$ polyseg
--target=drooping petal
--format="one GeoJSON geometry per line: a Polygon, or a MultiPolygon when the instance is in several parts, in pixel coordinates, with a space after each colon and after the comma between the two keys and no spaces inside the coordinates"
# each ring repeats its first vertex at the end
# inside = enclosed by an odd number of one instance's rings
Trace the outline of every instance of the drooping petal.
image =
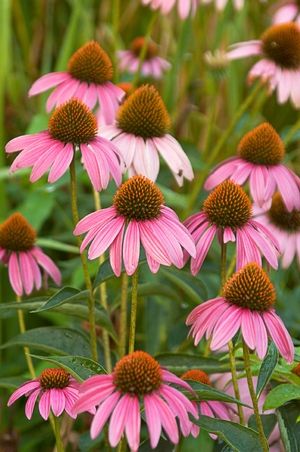
{"type": "Polygon", "coordinates": [[[115,407],[120,398],[121,394],[120,392],[115,392],[108,397],[104,401],[98,408],[94,417],[91,424],[91,431],[90,429],[91,438],[94,439],[98,436],[115,407]]]}
{"type": "Polygon", "coordinates": [[[57,417],[61,415],[65,408],[65,399],[64,390],[62,389],[57,388],[53,388],[49,390],[50,394],[50,404],[53,414],[57,417]]]}
{"type": "Polygon", "coordinates": [[[38,263],[50,276],[57,285],[61,285],[61,274],[58,268],[54,262],[38,247],[34,247],[31,251],[31,253],[36,259],[38,263]]]}
{"type": "Polygon", "coordinates": [[[26,395],[34,391],[35,389],[40,388],[40,383],[38,379],[26,382],[16,390],[13,393],[10,397],[8,401],[7,406],[11,406],[15,401],[21,397],[21,396],[26,395]]]}
{"type": "Polygon", "coordinates": [[[133,451],[137,451],[139,447],[140,439],[141,417],[140,410],[139,401],[137,397],[131,397],[129,406],[128,410],[128,414],[125,426],[125,430],[129,446],[133,451]]]}
{"type": "Polygon", "coordinates": [[[31,392],[25,405],[25,414],[27,418],[27,419],[31,420],[36,401],[41,391],[39,387],[37,389],[31,392]]]}
{"type": "Polygon", "coordinates": [[[287,330],[279,316],[272,311],[262,313],[264,322],[271,337],[273,341],[278,349],[280,353],[288,363],[292,363],[294,358],[294,346],[291,338],[287,330]]]}
{"type": "Polygon", "coordinates": [[[8,269],[9,279],[12,287],[15,293],[19,296],[23,295],[23,290],[21,274],[19,264],[18,256],[16,252],[12,252],[9,258],[8,265],[8,269]]]}
{"type": "Polygon", "coordinates": [[[48,390],[46,390],[41,396],[39,403],[39,411],[43,419],[46,420],[48,419],[50,412],[50,391],[48,390]]]}
{"type": "Polygon", "coordinates": [[[123,249],[123,258],[125,269],[128,275],[132,275],[135,271],[137,267],[139,259],[140,251],[140,235],[138,222],[132,219],[128,224],[125,234],[124,238],[123,249]]]}
{"type": "Polygon", "coordinates": [[[130,406],[130,401],[132,396],[125,394],[119,400],[113,411],[110,421],[109,426],[109,441],[112,447],[116,447],[120,440],[125,428],[125,425],[128,421],[128,410],[130,406]]]}

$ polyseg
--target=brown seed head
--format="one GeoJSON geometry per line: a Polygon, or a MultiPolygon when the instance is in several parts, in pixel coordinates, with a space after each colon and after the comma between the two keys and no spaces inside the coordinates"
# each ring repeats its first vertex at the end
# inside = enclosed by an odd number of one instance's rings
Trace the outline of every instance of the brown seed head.
{"type": "Polygon", "coordinates": [[[275,290],[266,272],[256,263],[250,263],[234,274],[226,283],[223,288],[223,297],[229,302],[237,306],[250,309],[250,310],[262,312],[267,311],[274,305],[276,298],[275,290]]]}
{"type": "Polygon", "coordinates": [[[58,368],[49,368],[44,370],[41,374],[39,378],[40,383],[42,388],[46,390],[47,389],[59,388],[62,389],[68,386],[70,378],[70,374],[65,371],[64,369],[58,368]]]}
{"type": "Polygon", "coordinates": [[[160,137],[166,134],[170,127],[170,119],[163,101],[155,87],[148,85],[143,85],[134,91],[124,102],[120,107],[117,113],[117,124],[119,128],[128,133],[145,138],[160,137]]]}
{"type": "Polygon", "coordinates": [[[279,192],[276,192],[272,199],[272,204],[270,209],[268,212],[268,216],[271,222],[279,228],[285,231],[290,232],[295,232],[300,230],[300,211],[295,209],[290,212],[286,209],[285,205],[279,192]]]}
{"type": "Polygon", "coordinates": [[[12,251],[27,251],[31,249],[34,245],[36,237],[36,234],[34,230],[27,220],[19,213],[14,213],[3,223],[0,226],[0,248],[12,251]]]}
{"type": "Polygon", "coordinates": [[[136,351],[122,358],[116,365],[113,372],[114,378],[114,383],[122,393],[133,394],[140,396],[151,393],[159,388],[162,383],[162,372],[159,363],[147,353],[142,351],[136,351]]]}
{"type": "Polygon", "coordinates": [[[81,81],[89,83],[102,84],[112,79],[113,71],[112,62],[107,54],[96,41],[91,41],[79,48],[71,57],[68,64],[68,71],[73,77],[81,81]]]}
{"type": "Polygon", "coordinates": [[[208,385],[212,385],[211,384],[209,377],[207,373],[199,369],[193,369],[184,373],[181,377],[181,379],[186,380],[190,380],[194,381],[208,385]]]}
{"type": "MultiPolygon", "coordinates": [[[[144,45],[145,39],[144,37],[136,37],[132,42],[130,46],[130,50],[133,52],[136,57],[140,57],[139,56],[144,45]]],[[[152,41],[148,40],[146,47],[145,61],[146,60],[148,60],[158,55],[158,46],[152,41]]]]}
{"type": "Polygon", "coordinates": [[[285,152],[284,145],[280,137],[275,130],[269,123],[265,122],[247,133],[241,140],[238,146],[238,155],[243,159],[252,163],[260,165],[277,165],[283,160],[285,152]]]}
{"type": "Polygon", "coordinates": [[[247,223],[251,217],[252,213],[252,209],[250,200],[243,189],[236,183],[230,180],[226,180],[215,188],[206,199],[203,205],[203,210],[207,215],[211,223],[215,224],[220,227],[230,227],[235,228],[240,227],[247,223]]]}
{"type": "Polygon", "coordinates": [[[163,196],[159,188],[150,180],[144,176],[136,175],[131,178],[120,186],[115,195],[113,201],[115,207],[118,213],[129,221],[132,220],[142,221],[157,218],[160,214],[161,205],[165,202],[163,196]]]}
{"type": "Polygon", "coordinates": [[[50,135],[54,138],[64,143],[80,144],[84,143],[88,143],[94,139],[97,133],[97,123],[95,115],[92,112],[84,103],[77,99],[73,98],[55,109],[50,118],[48,128],[50,135]]]}
{"type": "Polygon", "coordinates": [[[266,30],[261,37],[263,52],[267,58],[275,62],[279,66],[284,69],[297,70],[300,66],[300,30],[298,24],[291,22],[274,25],[266,30]]]}

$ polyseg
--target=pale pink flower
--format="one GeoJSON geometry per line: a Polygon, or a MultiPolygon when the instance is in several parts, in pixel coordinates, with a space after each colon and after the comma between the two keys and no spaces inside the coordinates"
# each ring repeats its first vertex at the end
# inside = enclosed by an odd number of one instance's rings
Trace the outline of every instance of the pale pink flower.
{"type": "Polygon", "coordinates": [[[43,252],[41,248],[35,245],[36,233],[24,217],[19,213],[13,213],[6,221],[0,225],[0,262],[8,266],[8,274],[10,283],[14,291],[18,296],[22,296],[24,292],[28,295],[36,288],[38,291],[42,285],[42,280],[41,267],[46,278],[50,276],[57,285],[61,285],[61,274],[58,268],[52,260],[43,252]]]}
{"type": "Polygon", "coordinates": [[[141,422],[141,407],[144,406],[144,418],[149,433],[151,448],[156,448],[163,428],[171,443],[178,444],[180,432],[186,437],[191,433],[192,424],[189,418],[189,413],[198,418],[197,411],[190,400],[179,391],[169,384],[172,383],[187,390],[192,390],[188,384],[170,372],[161,368],[158,362],[147,353],[140,351],[136,351],[120,359],[111,374],[94,376],[86,380],[80,387],[79,400],[74,404],[73,411],[78,414],[96,406],[98,407],[92,422],[90,432],[92,440],[98,436],[109,419],[108,438],[111,446],[116,447],[125,433],[130,449],[135,452],[139,449],[141,422]],[[175,422],[177,417],[179,425],[175,422]]]}
{"type": "Polygon", "coordinates": [[[276,24],[295,21],[299,24],[300,22],[300,15],[299,2],[296,0],[293,1],[291,0],[287,2],[289,3],[279,5],[279,6],[276,12],[273,17],[272,21],[275,25],[276,24]]]}
{"type": "Polygon", "coordinates": [[[214,351],[218,350],[230,341],[239,331],[249,348],[256,351],[259,358],[263,359],[266,355],[268,344],[268,336],[272,340],[282,356],[287,362],[292,363],[294,356],[294,348],[292,340],[280,317],[276,313],[274,307],[276,296],[275,290],[268,276],[262,268],[255,263],[251,263],[242,268],[227,281],[222,290],[222,296],[206,301],[194,309],[187,318],[186,324],[192,326],[190,332],[196,346],[206,333],[206,340],[210,340],[210,348],[214,351]]]}
{"type": "MultiPolygon", "coordinates": [[[[11,406],[17,400],[24,395],[28,398],[25,407],[25,414],[28,419],[31,419],[36,402],[39,400],[38,404],[39,412],[44,420],[48,420],[51,411],[55,417],[60,416],[64,411],[73,418],[77,418],[72,409],[74,404],[77,400],[79,395],[78,390],[80,385],[71,375],[62,369],[58,368],[49,368],[44,370],[38,378],[26,382],[15,391],[14,391],[8,401],[8,406],[11,406]]],[[[93,407],[91,407],[92,412],[93,407]]]]}
{"type": "Polygon", "coordinates": [[[97,136],[98,131],[96,118],[92,112],[87,106],[77,99],[72,99],[55,109],[49,121],[48,130],[29,135],[25,135],[12,139],[5,147],[6,153],[13,153],[22,150],[13,163],[10,169],[12,173],[21,168],[32,167],[30,181],[34,182],[40,179],[49,169],[48,182],[53,183],[63,176],[68,169],[75,155],[76,150],[81,151],[82,162],[87,172],[93,186],[96,192],[106,188],[112,176],[118,186],[121,182],[122,178],[121,158],[117,147],[104,138],[97,136]]]}
{"type": "Polygon", "coordinates": [[[270,91],[277,90],[277,99],[280,104],[284,103],[290,98],[296,108],[300,107],[300,90],[299,86],[300,70],[300,30],[299,25],[293,22],[284,23],[273,25],[264,32],[260,40],[253,40],[237,43],[233,45],[227,55],[230,60],[253,56],[260,56],[261,58],[251,69],[248,76],[250,83],[253,79],[258,78],[267,83],[270,91]]]}
{"type": "Polygon", "coordinates": [[[204,187],[207,190],[211,190],[225,180],[229,178],[241,185],[248,181],[251,195],[255,202],[258,206],[269,208],[272,197],[276,190],[278,189],[288,210],[300,209],[300,179],[294,172],[282,163],[285,152],[284,145],[281,139],[273,127],[267,123],[263,123],[246,134],[241,140],[238,147],[238,156],[227,159],[214,169],[206,181],[204,187]]]}
{"type": "MultiPolygon", "coordinates": [[[[226,403],[219,401],[199,400],[201,401],[193,401],[194,406],[198,408],[199,414],[215,418],[219,418],[225,420],[230,420],[230,413],[226,403]]],[[[195,381],[203,384],[212,385],[209,376],[203,371],[199,369],[193,369],[184,373],[181,378],[186,381],[195,381]]],[[[200,427],[195,424],[194,423],[192,428],[191,433],[194,437],[198,437],[200,432],[200,427]]],[[[213,434],[209,435],[214,439],[218,437],[213,434]]]]}
{"type": "Polygon", "coordinates": [[[114,144],[118,147],[130,175],[141,174],[146,176],[151,180],[155,181],[158,175],[160,166],[159,155],[161,155],[172,172],[178,184],[182,187],[184,179],[192,180],[194,176],[191,164],[180,144],[168,132],[170,128],[170,119],[165,106],[157,90],[152,85],[143,85],[134,91],[124,102],[118,110],[115,124],[102,127],[100,131],[100,135],[112,140],[114,144]]]}
{"type": "Polygon", "coordinates": [[[87,43],[76,51],[70,59],[68,65],[68,70],[64,72],[54,72],[44,75],[34,82],[29,91],[29,96],[36,95],[55,87],[47,101],[46,107],[48,112],[54,107],[62,104],[74,97],[78,98],[83,102],[92,110],[98,102],[107,124],[112,123],[117,109],[121,100],[125,94],[122,89],[112,83],[113,71],[112,64],[110,58],[97,42],[93,41],[87,43]]]}
{"type": "MultiPolygon", "coordinates": [[[[203,5],[204,4],[208,4],[214,2],[217,9],[220,11],[224,10],[227,5],[228,1],[229,0],[202,0],[203,5]]],[[[233,5],[236,10],[241,10],[244,6],[244,0],[232,0],[233,5]]]]}
{"type": "Polygon", "coordinates": [[[191,271],[193,275],[196,275],[202,266],[215,236],[218,236],[220,243],[236,242],[236,268],[239,269],[249,262],[256,262],[260,265],[262,265],[262,255],[272,267],[276,269],[278,265],[279,246],[276,239],[270,231],[252,217],[252,208],[250,200],[242,188],[232,181],[227,180],[215,188],[213,192],[206,199],[200,212],[193,215],[183,222],[192,236],[196,245],[196,257],[191,258],[191,271]]]}
{"type": "Polygon", "coordinates": [[[254,212],[258,214],[256,217],[256,221],[261,223],[270,230],[273,235],[277,238],[282,256],[282,268],[288,268],[296,256],[300,267],[300,210],[293,210],[289,213],[283,203],[281,195],[278,192],[273,196],[271,208],[267,211],[254,207],[254,212]]]}
{"type": "Polygon", "coordinates": [[[194,16],[196,12],[198,5],[199,7],[200,0],[142,0],[143,5],[149,5],[153,10],[160,9],[161,13],[165,15],[169,14],[169,13],[177,2],[177,8],[179,16],[183,21],[190,15],[194,16]]]}
{"type": "MultiPolygon", "coordinates": [[[[158,46],[152,41],[147,42],[145,57],[141,67],[141,74],[146,77],[150,76],[156,79],[160,79],[165,71],[169,69],[171,65],[168,61],[158,56],[158,46]]],[[[140,61],[139,57],[145,41],[145,37],[136,37],[132,42],[129,50],[122,50],[118,52],[119,66],[121,71],[126,71],[130,73],[134,73],[138,70],[140,61]]]]}
{"type": "MultiPolygon", "coordinates": [[[[235,397],[233,385],[231,380],[232,376],[229,372],[224,374],[217,374],[213,377],[215,386],[220,390],[226,392],[229,396],[235,397]]],[[[274,428],[269,437],[268,441],[270,448],[270,452],[285,452],[280,438],[280,432],[278,423],[276,423],[274,428]]],[[[246,377],[237,379],[239,389],[241,402],[248,406],[252,406],[252,401],[246,377]]],[[[265,402],[268,393],[268,389],[266,387],[261,393],[258,402],[259,411],[261,415],[276,414],[274,410],[263,410],[263,406],[265,402]]],[[[235,404],[230,404],[230,417],[233,422],[239,422],[239,418],[235,404]]],[[[243,412],[246,423],[248,423],[250,416],[254,415],[254,409],[243,405],[243,412]]],[[[258,379],[256,376],[252,377],[254,387],[256,387],[258,379]]]]}
{"type": "Polygon", "coordinates": [[[145,250],[148,264],[151,271],[156,274],[161,264],[168,266],[174,264],[177,268],[182,268],[184,264],[183,255],[183,247],[190,255],[195,256],[195,245],[188,231],[180,222],[175,212],[163,204],[164,200],[161,192],[155,184],[145,177],[136,175],[132,177],[119,188],[114,197],[113,206],[92,213],[83,218],[77,225],[74,231],[75,235],[87,233],[80,248],[81,253],[90,244],[88,259],[94,259],[100,256],[109,248],[110,252],[110,263],[115,274],[120,275],[123,261],[127,274],[132,275],[138,266],[141,243],[145,250]]]}

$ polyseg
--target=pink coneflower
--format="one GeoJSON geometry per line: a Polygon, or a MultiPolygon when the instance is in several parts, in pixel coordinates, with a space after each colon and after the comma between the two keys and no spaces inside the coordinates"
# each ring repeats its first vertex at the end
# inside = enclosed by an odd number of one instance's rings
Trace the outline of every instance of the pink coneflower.
{"type": "Polygon", "coordinates": [[[252,218],[252,206],[249,198],[241,187],[232,181],[228,180],[218,186],[214,190],[206,199],[200,212],[193,215],[183,222],[192,236],[196,245],[196,257],[191,259],[191,271],[193,275],[197,274],[201,267],[208,252],[214,238],[217,235],[219,239],[225,243],[231,241],[236,243],[236,267],[239,269],[249,262],[257,262],[260,266],[262,262],[261,256],[264,256],[271,266],[276,269],[278,266],[278,260],[279,246],[275,238],[268,229],[252,218]]]}
{"type": "MultiPolygon", "coordinates": [[[[146,51],[145,57],[141,67],[141,74],[145,76],[150,76],[157,79],[161,78],[164,72],[170,68],[170,63],[166,60],[158,56],[158,46],[152,41],[147,42],[146,51]]],[[[130,73],[134,73],[138,70],[140,61],[139,58],[142,49],[144,45],[145,39],[144,37],[136,37],[132,42],[129,50],[120,51],[118,52],[119,64],[121,71],[126,71],[130,73]]]]}
{"type": "Polygon", "coordinates": [[[11,173],[21,168],[32,167],[30,181],[35,182],[45,174],[49,169],[48,182],[53,183],[63,176],[68,169],[75,154],[75,150],[80,150],[83,164],[96,191],[106,188],[112,176],[118,186],[121,182],[122,175],[119,151],[111,142],[97,135],[98,130],[96,118],[92,112],[87,106],[77,99],[71,99],[53,112],[49,121],[48,130],[33,134],[18,137],[10,141],[5,148],[7,154],[22,150],[11,166],[11,173]]]}
{"type": "MultiPolygon", "coordinates": [[[[230,420],[230,413],[226,404],[222,402],[218,401],[207,401],[203,401],[193,402],[200,414],[211,417],[218,418],[225,420],[230,420]]],[[[195,381],[203,384],[212,385],[209,376],[205,372],[200,369],[193,369],[184,373],[181,377],[183,380],[190,381],[195,381]]],[[[200,431],[200,427],[194,424],[192,428],[191,433],[194,437],[198,437],[200,431]]],[[[215,439],[216,439],[216,435],[210,435],[215,439]]]]}
{"type": "Polygon", "coordinates": [[[177,2],[177,8],[179,16],[183,21],[190,15],[194,16],[198,6],[199,6],[200,0],[142,0],[143,5],[150,5],[152,9],[160,9],[161,13],[165,15],[169,13],[177,2]]]}
{"type": "Polygon", "coordinates": [[[92,440],[97,437],[110,417],[108,434],[110,446],[115,447],[120,442],[122,435],[126,435],[129,446],[133,452],[138,451],[140,440],[141,416],[141,404],[144,408],[145,420],[149,433],[151,448],[156,448],[163,428],[171,443],[178,444],[180,431],[185,436],[189,436],[192,426],[188,414],[190,413],[198,419],[197,411],[193,404],[178,390],[168,384],[173,383],[185,389],[191,390],[190,386],[170,372],[161,368],[158,362],[146,352],[136,351],[120,359],[111,374],[94,376],[88,379],[81,385],[79,397],[73,408],[75,413],[83,412],[98,405],[97,410],[92,422],[90,432],[92,440]],[[179,421],[179,429],[176,421],[176,417],[179,421]]]}
{"type": "Polygon", "coordinates": [[[299,24],[300,20],[300,8],[299,1],[295,0],[293,1],[289,1],[285,4],[281,4],[274,15],[272,21],[275,25],[276,24],[295,21],[299,24]]]}
{"type": "Polygon", "coordinates": [[[155,181],[158,175],[160,166],[159,159],[159,153],[171,170],[178,184],[181,186],[185,177],[188,181],[193,179],[193,170],[190,162],[179,143],[168,132],[170,128],[170,119],[165,106],[157,90],[152,85],[143,85],[132,93],[124,102],[120,107],[117,113],[116,124],[101,128],[101,136],[112,140],[118,147],[123,158],[130,175],[138,174],[142,174],[155,181]]]}
{"type": "Polygon", "coordinates": [[[154,183],[145,177],[137,175],[132,177],[119,188],[114,197],[113,206],[95,212],[86,216],[77,225],[73,234],[78,235],[88,232],[81,245],[81,252],[90,244],[88,259],[94,259],[103,254],[106,249],[110,248],[110,262],[115,275],[120,276],[123,259],[126,273],[132,276],[138,265],[141,243],[145,249],[148,265],[153,274],[157,272],[161,264],[169,266],[173,264],[180,269],[184,265],[182,248],[186,249],[190,255],[195,256],[195,245],[188,231],[180,222],[175,212],[163,204],[164,200],[162,193],[154,183]]]}
{"type": "MultiPolygon", "coordinates": [[[[216,387],[220,390],[226,392],[229,396],[235,397],[234,389],[231,380],[231,374],[227,373],[219,375],[215,382],[216,387]]],[[[268,441],[270,448],[270,452],[284,452],[280,438],[280,433],[278,423],[276,423],[274,428],[269,437],[268,441]]],[[[248,385],[246,378],[238,378],[237,382],[239,387],[240,399],[245,405],[252,406],[252,401],[248,385]]],[[[261,415],[276,414],[274,410],[262,410],[269,390],[265,388],[258,399],[258,407],[261,415]]],[[[236,405],[230,404],[230,408],[229,412],[231,420],[235,422],[239,422],[239,418],[236,409],[236,405]]],[[[254,413],[253,409],[243,406],[243,412],[246,423],[248,423],[249,419],[254,413]]],[[[254,387],[257,387],[257,377],[252,377],[254,387]]]]}
{"type": "Polygon", "coordinates": [[[111,82],[113,75],[113,70],[110,58],[97,42],[92,41],[87,43],[77,50],[70,59],[68,65],[68,71],[64,72],[53,72],[42,76],[33,84],[29,92],[29,96],[35,95],[55,87],[48,99],[46,105],[48,113],[55,106],[59,106],[73,97],[80,99],[91,109],[98,103],[108,124],[112,123],[115,116],[115,113],[124,94],[123,90],[111,82]]]}
{"type": "Polygon", "coordinates": [[[20,297],[24,292],[28,295],[32,292],[35,287],[38,291],[42,285],[42,279],[40,267],[43,269],[46,277],[49,275],[57,285],[61,285],[61,275],[59,269],[49,257],[39,247],[35,245],[36,235],[35,231],[24,217],[19,213],[13,213],[6,221],[0,225],[0,261],[8,266],[8,274],[11,285],[15,293],[20,297]]]}
{"type": "Polygon", "coordinates": [[[248,180],[249,182],[251,195],[255,202],[261,207],[269,207],[272,197],[276,190],[280,192],[288,210],[300,209],[300,178],[282,163],[285,153],[284,144],[275,130],[269,123],[263,123],[246,134],[241,140],[238,147],[238,156],[230,158],[221,163],[211,174],[207,179],[204,186],[206,190],[210,190],[228,178],[242,185],[248,180]]]}
{"type": "MultiPolygon", "coordinates": [[[[220,11],[224,10],[227,5],[228,1],[229,0],[202,0],[203,5],[204,4],[208,4],[214,2],[217,9],[220,11]]],[[[238,10],[242,9],[244,5],[244,0],[232,0],[232,3],[235,9],[238,10]]]]}
{"type": "Polygon", "coordinates": [[[281,195],[277,192],[273,197],[271,206],[269,210],[256,217],[256,221],[260,222],[267,227],[278,240],[282,257],[282,267],[287,269],[290,265],[296,255],[300,266],[300,210],[292,210],[291,212],[287,211],[282,199],[281,195]]]}
{"type": "Polygon", "coordinates": [[[270,91],[277,90],[277,99],[279,103],[284,103],[290,98],[296,108],[300,107],[300,90],[299,86],[300,68],[300,29],[298,24],[291,22],[273,25],[264,32],[260,40],[256,40],[241,42],[233,45],[227,55],[229,59],[233,60],[254,55],[262,56],[262,59],[253,66],[249,73],[249,81],[259,77],[263,82],[267,82],[269,87],[270,91]]]}
{"type": "Polygon", "coordinates": [[[211,350],[218,350],[230,341],[240,329],[243,338],[249,348],[256,351],[261,360],[266,356],[269,336],[281,354],[290,364],[293,360],[294,354],[294,348],[292,340],[282,321],[276,313],[274,307],[276,296],[275,290],[268,276],[262,268],[255,263],[250,263],[233,275],[225,284],[222,291],[222,296],[209,300],[194,309],[187,318],[186,325],[193,325],[189,333],[193,336],[195,345],[197,345],[206,332],[206,338],[211,340],[210,345],[211,350]]]}
{"type": "Polygon", "coordinates": [[[39,398],[39,410],[40,414],[44,420],[48,419],[51,410],[54,416],[60,416],[65,411],[73,418],[77,418],[72,409],[74,404],[78,398],[78,393],[79,383],[68,373],[62,369],[58,368],[49,368],[44,370],[38,378],[26,382],[15,391],[8,400],[8,406],[10,406],[24,394],[28,399],[25,406],[25,414],[28,419],[31,419],[36,402],[39,398]]]}

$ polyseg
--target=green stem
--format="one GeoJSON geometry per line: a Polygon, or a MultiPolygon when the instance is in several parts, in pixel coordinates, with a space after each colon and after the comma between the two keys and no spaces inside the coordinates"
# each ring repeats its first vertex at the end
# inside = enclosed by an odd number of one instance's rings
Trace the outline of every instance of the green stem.
{"type": "Polygon", "coordinates": [[[137,312],[138,289],[138,288],[138,268],[132,276],[132,289],[131,310],[130,326],[129,335],[129,353],[131,353],[134,351],[135,341],[136,322],[137,312]]]}
{"type": "Polygon", "coordinates": [[[136,87],[139,81],[142,66],[145,59],[146,55],[147,48],[149,41],[158,13],[157,12],[153,14],[148,26],[144,39],[144,42],[139,55],[139,63],[137,71],[135,73],[132,83],[133,87],[136,87]]]}
{"type": "Polygon", "coordinates": [[[124,356],[126,353],[126,347],[127,325],[127,303],[128,281],[128,276],[125,271],[122,275],[121,286],[121,295],[120,316],[120,320],[119,343],[119,352],[120,358],[124,356]]]}
{"type": "MultiPolygon", "coordinates": [[[[86,254],[82,253],[80,254],[82,266],[86,287],[89,293],[88,302],[89,316],[89,320],[90,342],[92,357],[96,362],[98,358],[97,345],[96,331],[95,316],[95,300],[93,292],[93,289],[88,269],[86,254]]],[[[78,223],[79,219],[78,207],[77,202],[77,183],[76,179],[75,158],[75,152],[73,159],[70,165],[70,182],[71,198],[72,214],[73,218],[74,226],[78,223]]],[[[82,241],[79,235],[77,238],[78,247],[80,248],[82,241]]]]}
{"type": "Polygon", "coordinates": [[[291,141],[296,133],[299,132],[300,126],[300,119],[297,120],[295,124],[291,127],[283,140],[284,144],[287,146],[291,141]]]}
{"type": "Polygon", "coordinates": [[[243,345],[244,365],[246,373],[249,390],[250,395],[252,400],[254,412],[256,420],[257,428],[261,443],[263,450],[267,452],[269,449],[268,442],[265,435],[261,418],[259,412],[258,402],[257,399],[253,383],[252,376],[249,351],[247,344],[243,340],[243,345]]]}
{"type": "MultiPolygon", "coordinates": [[[[223,236],[222,238],[221,247],[221,267],[220,271],[221,279],[221,291],[226,281],[226,255],[227,247],[223,240],[223,236]]],[[[223,230],[222,233],[223,235],[223,230]]]]}
{"type": "MultiPolygon", "coordinates": [[[[36,379],[36,375],[31,356],[30,355],[30,351],[29,347],[24,347],[24,354],[27,364],[32,379],[36,379]]],[[[23,334],[26,332],[26,328],[24,314],[23,309],[22,311],[21,309],[17,311],[18,315],[19,328],[21,333],[23,334]]],[[[16,299],[18,303],[21,303],[21,297],[17,295],[16,299]]]]}
{"type": "Polygon", "coordinates": [[[207,168],[202,169],[201,172],[195,180],[194,186],[191,193],[189,202],[186,213],[186,217],[190,213],[195,203],[202,188],[205,179],[209,171],[212,164],[214,164],[218,157],[220,152],[227,141],[232,134],[238,122],[249,107],[256,97],[258,93],[261,88],[261,84],[257,83],[243,103],[240,106],[233,117],[228,127],[224,133],[220,138],[211,152],[209,158],[206,163],[207,163],[207,168]]]}
{"type": "MultiPolygon", "coordinates": [[[[104,351],[104,356],[106,369],[110,374],[112,370],[111,354],[110,351],[110,340],[108,332],[103,328],[102,331],[102,335],[104,351]]],[[[106,283],[104,282],[100,284],[100,303],[103,307],[108,314],[107,292],[106,287],[106,283]]],[[[96,210],[101,210],[101,200],[100,195],[97,191],[93,190],[94,196],[94,201],[96,210]]],[[[99,258],[99,264],[102,265],[105,260],[105,256],[103,253],[99,258]]]]}
{"type": "MultiPolygon", "coordinates": [[[[238,383],[238,382],[235,359],[234,349],[232,341],[229,341],[228,345],[229,351],[230,366],[232,378],[232,382],[234,390],[235,398],[240,401],[240,393],[238,383]]],[[[245,424],[243,410],[241,405],[237,404],[238,413],[241,426],[245,424]]]]}
{"type": "Polygon", "coordinates": [[[114,39],[113,38],[114,44],[114,78],[115,82],[117,82],[119,77],[118,70],[117,59],[116,55],[117,55],[119,39],[119,30],[120,8],[120,0],[113,0],[112,9],[112,27],[114,39]]]}
{"type": "Polygon", "coordinates": [[[56,441],[56,448],[57,452],[64,452],[64,448],[63,443],[61,436],[60,429],[60,424],[58,418],[55,416],[53,416],[54,428],[55,437],[56,441]]]}

